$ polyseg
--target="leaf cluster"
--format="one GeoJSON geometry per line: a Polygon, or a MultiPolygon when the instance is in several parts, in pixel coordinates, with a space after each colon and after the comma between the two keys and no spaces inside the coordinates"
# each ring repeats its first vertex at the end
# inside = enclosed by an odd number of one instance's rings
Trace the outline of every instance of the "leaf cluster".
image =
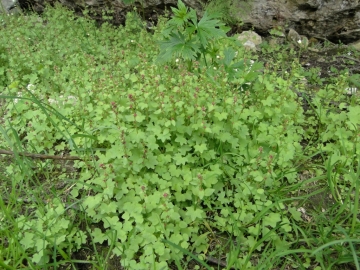
{"type": "Polygon", "coordinates": [[[197,15],[195,10],[191,8],[189,9],[179,0],[178,3],[178,8],[172,8],[174,15],[167,23],[165,28],[162,33],[164,39],[160,43],[160,54],[158,58],[159,62],[167,62],[173,60],[176,58],[181,58],[187,61],[199,60],[202,55],[203,59],[206,63],[205,55],[210,52],[211,45],[213,45],[220,39],[226,37],[226,33],[229,29],[217,19],[217,14],[211,14],[206,11],[200,21],[198,21],[197,15]]]}

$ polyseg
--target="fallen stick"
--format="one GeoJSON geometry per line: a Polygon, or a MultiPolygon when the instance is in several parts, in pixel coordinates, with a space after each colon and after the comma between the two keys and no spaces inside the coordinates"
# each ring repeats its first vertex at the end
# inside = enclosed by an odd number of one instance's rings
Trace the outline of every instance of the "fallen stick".
{"type": "Polygon", "coordinates": [[[17,155],[33,158],[43,159],[62,160],[85,160],[81,158],[76,156],[72,156],[56,155],[52,155],[38,154],[22,152],[15,153],[14,151],[4,150],[5,149],[0,149],[0,156],[1,154],[8,155],[12,155],[19,154],[17,155]]]}

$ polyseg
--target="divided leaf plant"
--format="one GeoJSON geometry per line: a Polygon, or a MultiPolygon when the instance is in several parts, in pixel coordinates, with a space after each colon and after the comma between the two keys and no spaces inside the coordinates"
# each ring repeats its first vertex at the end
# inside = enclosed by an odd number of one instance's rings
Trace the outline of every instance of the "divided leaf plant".
{"type": "Polygon", "coordinates": [[[212,52],[213,46],[215,46],[217,41],[222,38],[226,38],[226,32],[230,29],[218,20],[216,14],[209,14],[206,10],[199,22],[197,16],[195,9],[190,8],[190,10],[179,0],[178,3],[178,8],[172,8],[174,15],[167,23],[165,28],[162,33],[164,40],[160,41],[160,54],[158,58],[159,62],[167,62],[180,58],[184,60],[188,63],[188,68],[192,69],[192,61],[202,59],[207,66],[206,55],[212,52]]]}

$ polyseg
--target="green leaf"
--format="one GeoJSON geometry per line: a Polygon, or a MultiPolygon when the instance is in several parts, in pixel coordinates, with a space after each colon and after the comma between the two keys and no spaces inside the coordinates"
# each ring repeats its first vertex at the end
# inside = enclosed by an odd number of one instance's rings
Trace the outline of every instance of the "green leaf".
{"type": "Polygon", "coordinates": [[[114,217],[106,217],[102,218],[104,225],[104,227],[105,229],[111,227],[111,228],[115,227],[118,222],[119,224],[119,218],[116,216],[112,216],[114,217]]]}
{"type": "Polygon", "coordinates": [[[25,249],[25,250],[29,248],[33,248],[34,246],[34,235],[33,233],[25,232],[24,235],[20,241],[20,242],[23,246],[25,249]]]}
{"type": "Polygon", "coordinates": [[[46,264],[49,260],[49,256],[45,254],[45,250],[43,249],[33,255],[32,262],[39,264],[46,264]]]}
{"type": "Polygon", "coordinates": [[[297,209],[293,207],[291,207],[290,206],[289,211],[294,219],[297,221],[302,221],[301,215],[302,215],[300,211],[297,211],[297,209]]]}
{"type": "Polygon", "coordinates": [[[177,142],[181,145],[187,144],[187,140],[184,136],[180,135],[177,135],[176,140],[175,138],[175,142],[177,142]]]}
{"type": "Polygon", "coordinates": [[[95,214],[95,213],[94,209],[101,203],[102,199],[102,194],[100,193],[94,196],[88,196],[83,202],[83,207],[88,209],[88,214],[90,215],[95,214]]]}
{"type": "Polygon", "coordinates": [[[348,79],[349,82],[354,85],[358,87],[360,87],[360,74],[355,74],[351,75],[348,79]]]}
{"type": "Polygon", "coordinates": [[[144,165],[149,169],[155,169],[155,167],[158,163],[156,156],[155,157],[153,153],[148,153],[145,160],[144,161],[144,165]]]}
{"type": "Polygon", "coordinates": [[[53,233],[57,233],[63,231],[63,230],[68,228],[70,223],[70,221],[66,219],[62,218],[63,219],[59,219],[51,228],[51,232],[53,233]]]}
{"type": "Polygon", "coordinates": [[[219,21],[220,20],[215,19],[205,11],[204,15],[197,25],[197,33],[199,37],[200,42],[204,49],[205,48],[206,48],[210,39],[215,39],[222,38],[226,37],[226,32],[225,32],[221,29],[218,27],[225,25],[219,21]]]}
{"type": "Polygon", "coordinates": [[[127,232],[129,232],[133,230],[133,227],[134,229],[132,222],[133,224],[133,220],[129,221],[125,221],[123,224],[123,230],[127,232]]]}
{"type": "Polygon", "coordinates": [[[74,241],[77,246],[77,248],[79,248],[84,244],[86,243],[87,236],[83,231],[79,230],[78,230],[75,235],[73,239],[74,239],[74,241]]]}
{"type": "Polygon", "coordinates": [[[187,217],[188,215],[191,219],[191,221],[195,221],[198,217],[198,219],[202,219],[203,214],[204,214],[203,210],[199,209],[195,209],[192,205],[191,207],[186,207],[187,210],[186,215],[187,217]]]}
{"type": "Polygon", "coordinates": [[[348,125],[351,126],[352,129],[355,125],[355,127],[360,124],[360,106],[350,106],[348,115],[349,121],[352,124],[348,125]]]}
{"type": "Polygon", "coordinates": [[[165,128],[162,133],[158,135],[158,139],[159,139],[163,142],[167,141],[165,140],[170,140],[171,137],[170,132],[168,128],[165,128]]]}
{"type": "Polygon", "coordinates": [[[146,139],[147,144],[145,145],[149,148],[148,149],[152,151],[158,149],[159,147],[159,146],[156,142],[156,140],[155,135],[148,135],[146,139]]]}
{"type": "Polygon", "coordinates": [[[231,142],[231,141],[233,138],[230,133],[226,132],[222,132],[221,134],[220,132],[219,139],[223,142],[227,142],[225,141],[231,142]]]}
{"type": "Polygon", "coordinates": [[[263,221],[264,226],[269,226],[273,228],[275,228],[277,224],[277,223],[281,221],[281,215],[278,213],[271,213],[265,217],[263,221]]]}
{"type": "Polygon", "coordinates": [[[228,113],[224,112],[220,112],[222,113],[216,111],[214,115],[219,121],[221,121],[227,119],[228,113]]]}
{"type": "Polygon", "coordinates": [[[190,39],[185,38],[185,36],[180,33],[171,33],[169,38],[165,40],[160,42],[160,54],[157,60],[161,62],[166,62],[171,60],[175,57],[179,57],[188,60],[195,60],[197,55],[200,51],[200,47],[197,37],[194,37],[190,39]]]}
{"type": "Polygon", "coordinates": [[[153,241],[152,245],[156,253],[160,256],[162,256],[164,254],[165,250],[165,245],[163,243],[159,242],[155,242],[155,244],[153,241]]]}
{"type": "Polygon", "coordinates": [[[207,236],[211,233],[210,232],[206,232],[206,233],[199,235],[201,236],[193,237],[196,239],[193,245],[195,248],[196,246],[196,252],[201,252],[201,249],[206,248],[207,244],[208,246],[208,241],[209,237],[207,236]]]}
{"type": "Polygon", "coordinates": [[[198,144],[200,145],[195,145],[195,151],[200,152],[198,153],[203,153],[206,149],[207,151],[207,147],[206,144],[198,144]]]}
{"type": "Polygon", "coordinates": [[[138,81],[138,78],[137,77],[133,72],[130,77],[131,82],[133,82],[133,83],[137,81],[138,81]]]}
{"type": "Polygon", "coordinates": [[[173,233],[175,234],[172,234],[169,240],[175,244],[180,244],[180,242],[184,240],[183,236],[182,235],[178,233],[173,233]]]}
{"type": "Polygon", "coordinates": [[[256,225],[249,227],[248,230],[249,233],[255,236],[258,236],[260,232],[260,224],[256,224],[256,225]]]}
{"type": "Polygon", "coordinates": [[[179,153],[177,153],[173,158],[175,162],[176,165],[185,165],[188,160],[186,156],[184,157],[179,153]]]}
{"type": "Polygon", "coordinates": [[[169,171],[173,177],[179,177],[181,174],[181,169],[178,169],[177,166],[173,165],[175,164],[170,164],[168,168],[169,170],[169,171]]]}
{"type": "Polygon", "coordinates": [[[151,214],[147,219],[151,222],[152,226],[154,226],[160,223],[160,218],[158,214],[154,212],[151,212],[151,214]]]}
{"type": "Polygon", "coordinates": [[[215,189],[210,188],[206,188],[204,192],[204,195],[208,197],[209,196],[210,196],[214,193],[215,189]]]}
{"type": "Polygon", "coordinates": [[[235,50],[230,47],[224,50],[224,57],[223,61],[222,61],[225,67],[229,66],[232,61],[235,57],[236,52],[235,51],[235,50]]]}
{"type": "Polygon", "coordinates": [[[139,112],[138,112],[136,116],[137,117],[134,117],[136,121],[136,122],[140,123],[146,119],[146,116],[142,114],[139,112]]]}
{"type": "Polygon", "coordinates": [[[261,101],[264,106],[266,106],[271,107],[274,103],[274,101],[271,96],[269,96],[265,99],[267,100],[263,100],[261,101]]]}
{"type": "Polygon", "coordinates": [[[286,232],[291,232],[293,230],[291,225],[287,223],[282,226],[280,227],[286,232]]]}
{"type": "Polygon", "coordinates": [[[102,244],[106,239],[107,241],[107,236],[103,233],[102,232],[99,228],[95,228],[91,233],[92,238],[93,236],[93,240],[95,243],[99,243],[102,244]]]}
{"type": "Polygon", "coordinates": [[[179,0],[177,6],[179,8],[171,7],[171,8],[174,14],[173,18],[168,22],[171,24],[173,24],[177,26],[183,26],[184,23],[188,20],[190,16],[188,13],[188,9],[183,2],[179,0]]]}
{"type": "MultiPolygon", "coordinates": [[[[209,270],[213,269],[209,266],[204,262],[198,258],[193,254],[186,249],[173,243],[172,242],[165,239],[162,239],[163,242],[172,246],[178,249],[183,253],[191,257],[200,264],[205,267],[205,269],[209,270]]],[[[194,246],[198,246],[199,245],[203,242],[206,242],[207,237],[206,236],[208,233],[205,234],[200,236],[199,235],[198,239],[201,238],[198,242],[194,243],[194,246]],[[200,241],[203,240],[205,241],[200,241]]],[[[201,250],[200,251],[201,253],[201,250]]]]}

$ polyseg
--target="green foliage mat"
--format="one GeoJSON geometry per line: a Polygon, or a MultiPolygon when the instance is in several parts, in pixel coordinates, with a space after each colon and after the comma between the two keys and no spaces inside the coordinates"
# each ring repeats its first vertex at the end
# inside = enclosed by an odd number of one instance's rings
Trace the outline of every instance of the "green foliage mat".
{"type": "Polygon", "coordinates": [[[75,173],[69,174],[48,160],[36,162],[15,154],[14,162],[6,167],[8,181],[1,184],[11,202],[2,204],[0,264],[14,270],[24,264],[33,269],[78,263],[89,263],[102,266],[108,256],[118,256],[125,269],[167,269],[172,262],[185,268],[187,255],[184,249],[204,260],[208,255],[227,254],[228,269],[271,269],[283,265],[296,268],[327,269],[333,265],[353,263],[357,266],[359,227],[358,215],[359,192],[359,137],[360,109],[357,96],[348,97],[342,92],[349,85],[345,74],[316,92],[310,102],[312,109],[306,113],[296,91],[305,91],[302,79],[305,73],[294,59],[290,64],[292,72],[279,74],[272,66],[250,61],[251,55],[233,39],[222,34],[226,31],[214,17],[205,17],[197,23],[196,15],[179,4],[183,22],[161,20],[153,36],[135,21],[136,13],[128,14],[126,27],[116,29],[106,23],[99,28],[85,17],[75,19],[73,14],[60,8],[48,8],[41,18],[34,16],[2,17],[0,44],[0,74],[1,98],[6,102],[2,109],[1,146],[17,153],[21,151],[52,155],[75,155],[83,159],[72,164],[75,173]],[[312,214],[304,214],[299,209],[319,190],[331,195],[334,204],[322,210],[307,208],[312,214]],[[103,258],[96,252],[85,261],[76,260],[70,255],[85,247],[95,248],[99,244],[109,245],[111,251],[103,258]],[[214,246],[211,241],[222,235],[228,235],[228,242],[214,246]],[[28,212],[21,204],[24,198],[34,198],[28,212]],[[61,192],[54,187],[60,183],[67,185],[61,192]],[[342,239],[341,252],[334,241],[342,239]],[[339,107],[334,107],[328,101],[338,101],[339,107]],[[167,58],[160,65],[158,56],[167,58]],[[193,44],[186,49],[181,44],[193,44]]]}

